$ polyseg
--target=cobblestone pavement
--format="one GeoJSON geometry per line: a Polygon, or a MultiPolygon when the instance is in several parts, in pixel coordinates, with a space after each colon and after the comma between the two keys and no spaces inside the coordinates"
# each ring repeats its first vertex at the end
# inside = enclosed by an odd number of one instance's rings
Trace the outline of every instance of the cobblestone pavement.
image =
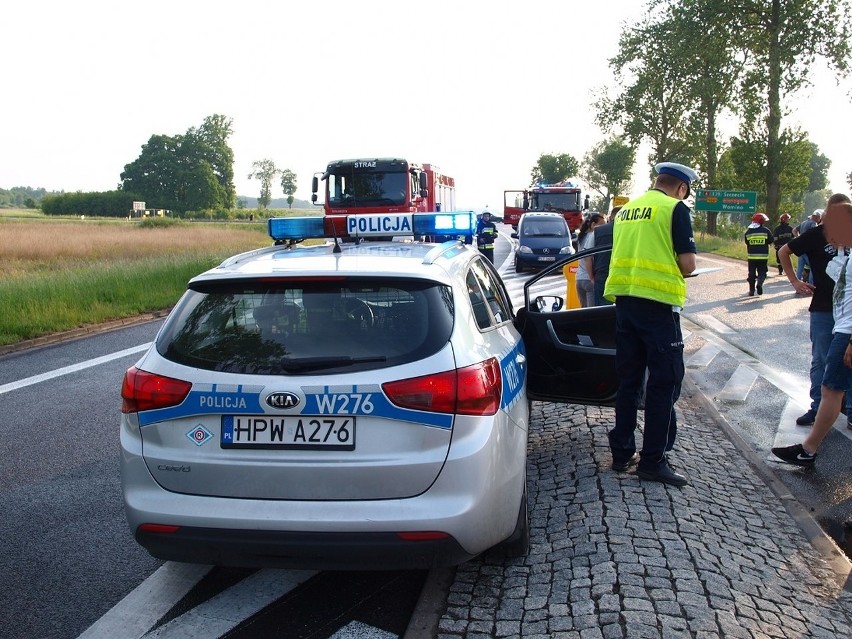
{"type": "Polygon", "coordinates": [[[670,465],[691,478],[691,486],[678,488],[638,480],[635,474],[613,472],[606,436],[615,416],[612,409],[534,402],[530,436],[528,478],[531,515],[531,550],[525,559],[508,560],[486,557],[461,565],[449,579],[446,602],[437,625],[438,639],[468,639],[489,637],[610,639],[626,637],[673,638],[852,637],[852,592],[843,589],[842,579],[749,460],[747,455],[708,414],[693,386],[686,384],[678,405],[680,429],[670,465]]]}

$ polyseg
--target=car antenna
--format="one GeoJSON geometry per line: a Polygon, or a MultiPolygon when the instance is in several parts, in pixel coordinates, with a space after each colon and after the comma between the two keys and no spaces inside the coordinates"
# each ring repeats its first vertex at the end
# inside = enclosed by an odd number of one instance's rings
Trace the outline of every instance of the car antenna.
{"type": "Polygon", "coordinates": [[[333,251],[333,253],[341,253],[342,251],[340,246],[335,224],[332,222],[331,226],[335,244],[333,251]]]}

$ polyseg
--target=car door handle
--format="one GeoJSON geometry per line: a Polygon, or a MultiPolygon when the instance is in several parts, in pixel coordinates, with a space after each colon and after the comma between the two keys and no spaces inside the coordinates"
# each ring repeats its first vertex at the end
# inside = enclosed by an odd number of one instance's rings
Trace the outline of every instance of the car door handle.
{"type": "Polygon", "coordinates": [[[592,353],[596,354],[614,356],[616,352],[614,348],[605,348],[593,346],[586,346],[578,344],[569,344],[562,341],[558,336],[553,325],[552,320],[547,319],[547,327],[551,340],[556,347],[561,350],[585,353],[587,354],[592,353]]]}

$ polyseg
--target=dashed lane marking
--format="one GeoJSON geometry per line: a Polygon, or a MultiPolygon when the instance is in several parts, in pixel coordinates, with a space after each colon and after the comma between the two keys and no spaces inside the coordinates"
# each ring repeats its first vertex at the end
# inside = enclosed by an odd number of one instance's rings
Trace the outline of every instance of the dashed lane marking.
{"type": "Polygon", "coordinates": [[[151,343],[148,343],[126,349],[100,357],[88,360],[41,374],[2,385],[0,385],[0,394],[6,393],[58,377],[73,373],[109,362],[110,361],[145,351],[150,347],[151,343]]]}

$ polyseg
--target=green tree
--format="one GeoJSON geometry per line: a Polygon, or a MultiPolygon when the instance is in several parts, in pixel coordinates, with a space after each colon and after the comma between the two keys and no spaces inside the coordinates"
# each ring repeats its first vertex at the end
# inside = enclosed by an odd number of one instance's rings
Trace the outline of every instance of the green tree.
{"type": "Polygon", "coordinates": [[[287,196],[288,207],[291,208],[294,200],[294,194],[297,189],[297,180],[296,175],[291,169],[284,169],[280,171],[282,192],[287,196]]]}
{"type": "Polygon", "coordinates": [[[227,138],[230,134],[230,121],[222,116],[215,115],[207,118],[199,128],[191,128],[183,135],[153,135],[143,147],[138,158],[125,166],[121,176],[121,189],[141,195],[152,208],[170,209],[180,214],[193,210],[217,210],[233,208],[235,189],[233,185],[233,153],[227,143],[227,138]]]}
{"type": "MultiPolygon", "coordinates": [[[[688,129],[685,135],[692,140],[693,154],[693,166],[703,175],[702,184],[708,188],[716,188],[716,171],[719,158],[724,148],[724,141],[718,132],[718,119],[724,115],[733,115],[739,104],[737,100],[737,86],[749,57],[748,53],[736,48],[732,42],[728,25],[716,19],[715,2],[706,0],[682,0],[671,7],[669,18],[672,23],[672,32],[680,34],[673,41],[674,54],[693,107],[687,121],[688,129]]],[[[707,212],[707,232],[716,236],[717,212],[707,212]]]]}
{"type": "Polygon", "coordinates": [[[267,209],[271,201],[271,186],[275,176],[281,172],[270,158],[265,160],[254,161],[252,165],[252,171],[248,175],[248,179],[258,179],[261,183],[260,195],[258,199],[258,206],[267,209]]]}
{"type": "Polygon", "coordinates": [[[615,137],[605,140],[594,146],[584,157],[580,171],[580,176],[590,189],[601,195],[600,201],[596,205],[597,209],[608,213],[613,196],[626,193],[630,187],[635,159],[635,148],[626,143],[623,139],[615,137]]]}
{"type": "Polygon", "coordinates": [[[658,15],[649,12],[638,25],[624,31],[619,43],[619,51],[609,62],[621,91],[611,98],[604,90],[595,101],[596,117],[599,126],[606,131],[622,134],[628,143],[635,148],[645,141],[652,147],[648,162],[652,166],[661,161],[679,161],[691,165],[696,154],[694,139],[687,134],[692,105],[679,65],[671,63],[682,54],[680,41],[683,37],[679,25],[670,19],[660,19],[658,15]]]}
{"type": "MultiPolygon", "coordinates": [[[[827,184],[827,168],[826,159],[802,131],[784,130],[780,139],[779,165],[781,169],[780,178],[785,188],[778,203],[779,209],[775,214],[768,214],[774,224],[782,210],[798,217],[805,209],[805,197],[807,193],[820,190],[827,184]]],[[[726,190],[749,190],[758,192],[758,210],[768,210],[768,200],[765,188],[765,141],[759,138],[749,139],[733,137],[730,146],[719,162],[718,180],[719,188],[726,190]]]]}
{"type": "Polygon", "coordinates": [[[228,144],[228,139],[232,133],[232,119],[223,115],[215,114],[207,117],[199,128],[188,129],[187,136],[195,139],[198,143],[198,156],[209,163],[213,171],[222,193],[222,207],[228,209],[234,208],[236,197],[236,191],[234,183],[234,152],[228,144]]]}
{"type": "Polygon", "coordinates": [[[782,200],[782,183],[785,189],[789,186],[782,181],[783,163],[782,155],[785,143],[782,121],[789,98],[809,83],[810,73],[818,58],[823,59],[841,77],[848,76],[850,56],[850,21],[852,10],[848,0],[743,0],[735,3],[713,0],[717,21],[726,25],[736,46],[752,55],[752,60],[741,87],[745,130],[753,137],[759,136],[764,145],[765,167],[764,184],[767,196],[767,212],[771,218],[775,218],[782,200]]]}
{"type": "Polygon", "coordinates": [[[531,171],[531,186],[538,183],[555,184],[564,181],[578,174],[579,170],[579,164],[575,157],[568,154],[561,154],[557,155],[547,154],[542,154],[531,171]]]}

